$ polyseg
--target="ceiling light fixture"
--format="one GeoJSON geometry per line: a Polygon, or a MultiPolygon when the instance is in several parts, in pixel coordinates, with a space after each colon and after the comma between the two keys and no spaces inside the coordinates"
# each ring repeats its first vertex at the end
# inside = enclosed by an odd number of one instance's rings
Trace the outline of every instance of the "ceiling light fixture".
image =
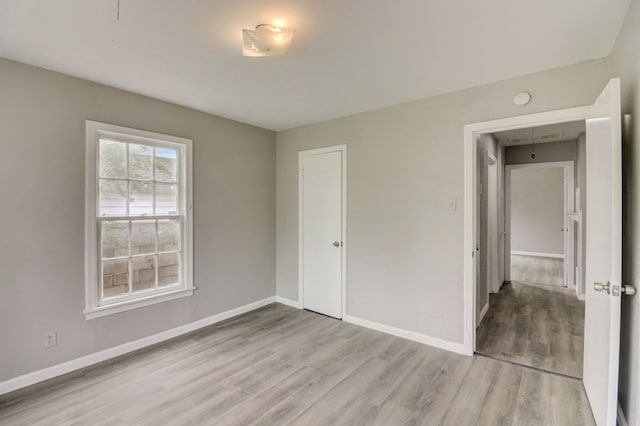
{"type": "Polygon", "coordinates": [[[252,57],[281,56],[286,55],[292,40],[295,30],[282,28],[267,24],[260,24],[253,30],[243,29],[243,56],[252,57]]]}

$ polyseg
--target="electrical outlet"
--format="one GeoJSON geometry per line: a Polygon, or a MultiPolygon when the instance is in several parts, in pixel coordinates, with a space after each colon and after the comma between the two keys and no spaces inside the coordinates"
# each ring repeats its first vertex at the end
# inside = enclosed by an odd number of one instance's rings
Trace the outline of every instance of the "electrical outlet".
{"type": "Polygon", "coordinates": [[[48,332],[45,336],[45,340],[44,344],[45,348],[52,347],[57,345],[57,332],[55,331],[50,331],[52,332],[48,332]]]}

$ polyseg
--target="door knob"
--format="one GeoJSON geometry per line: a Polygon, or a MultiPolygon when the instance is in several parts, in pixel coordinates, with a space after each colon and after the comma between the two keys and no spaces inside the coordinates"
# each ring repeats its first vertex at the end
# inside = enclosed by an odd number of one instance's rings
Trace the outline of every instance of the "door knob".
{"type": "Polygon", "coordinates": [[[339,241],[334,241],[333,244],[334,247],[339,247],[341,246],[341,242],[339,241]]]}
{"type": "Polygon", "coordinates": [[[594,283],[594,290],[600,292],[606,291],[608,295],[609,294],[611,293],[611,284],[608,282],[605,284],[599,282],[595,282],[597,283],[594,283]]]}
{"type": "MultiPolygon", "coordinates": [[[[613,296],[620,296],[620,293],[624,294],[628,296],[632,296],[635,295],[636,291],[635,287],[628,285],[616,286],[613,286],[613,296]]],[[[604,284],[597,282],[594,285],[594,289],[600,292],[605,291],[611,295],[612,287],[610,283],[604,284]]]]}

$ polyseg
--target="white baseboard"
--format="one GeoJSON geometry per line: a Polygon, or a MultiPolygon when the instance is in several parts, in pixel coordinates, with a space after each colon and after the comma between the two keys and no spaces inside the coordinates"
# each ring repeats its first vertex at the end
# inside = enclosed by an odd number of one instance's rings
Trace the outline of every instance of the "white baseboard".
{"type": "Polygon", "coordinates": [[[584,300],[586,299],[585,294],[577,294],[577,298],[582,301],[586,301],[584,300]]]}
{"type": "Polygon", "coordinates": [[[149,336],[65,362],[0,382],[0,395],[4,394],[50,379],[117,357],[146,347],[205,327],[276,302],[276,296],[267,298],[184,325],[149,336]]]}
{"type": "Polygon", "coordinates": [[[280,296],[276,296],[276,302],[279,303],[299,309],[302,309],[302,306],[300,302],[287,298],[280,296]]]}
{"type": "Polygon", "coordinates": [[[371,321],[350,315],[346,315],[344,321],[357,325],[385,333],[417,342],[442,349],[461,354],[466,354],[464,346],[462,343],[456,343],[425,335],[420,333],[399,328],[371,321]]]}
{"type": "Polygon", "coordinates": [[[550,253],[535,252],[517,251],[511,251],[511,255],[528,256],[536,257],[553,258],[564,259],[564,254],[550,253]]]}
{"type": "Polygon", "coordinates": [[[628,423],[623,411],[623,410],[619,401],[618,400],[617,419],[617,424],[620,426],[628,426],[628,423]]]}
{"type": "Polygon", "coordinates": [[[477,325],[479,325],[482,321],[489,309],[489,303],[487,302],[480,312],[479,320],[477,325]]]}
{"type": "MultiPolygon", "coordinates": [[[[464,345],[435,338],[419,333],[406,330],[383,324],[371,321],[350,315],[345,315],[343,320],[350,323],[410,340],[458,353],[465,354],[464,349],[464,345]]],[[[276,302],[284,304],[295,308],[302,309],[302,304],[297,301],[276,295],[276,302]]],[[[484,314],[489,309],[488,302],[484,309],[484,314]]]]}

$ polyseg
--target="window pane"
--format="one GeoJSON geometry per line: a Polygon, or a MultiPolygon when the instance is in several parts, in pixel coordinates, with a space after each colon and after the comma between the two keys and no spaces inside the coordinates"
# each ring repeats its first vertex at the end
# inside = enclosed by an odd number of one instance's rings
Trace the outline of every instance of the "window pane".
{"type": "Polygon", "coordinates": [[[155,221],[151,220],[151,221],[132,221],[131,254],[133,255],[155,253],[156,251],[156,234],[155,221]]]}
{"type": "Polygon", "coordinates": [[[101,226],[102,258],[108,258],[129,256],[129,226],[128,221],[103,221],[101,226]]]}
{"type": "Polygon", "coordinates": [[[153,148],[145,145],[129,144],[129,177],[132,179],[138,179],[151,180],[153,177],[153,148]]]}
{"type": "Polygon", "coordinates": [[[173,184],[155,183],[156,197],[156,215],[169,215],[178,213],[177,200],[177,184],[173,184]]]}
{"type": "Polygon", "coordinates": [[[114,180],[103,180],[101,179],[99,183],[99,211],[101,216],[126,216],[127,200],[127,190],[126,181],[114,180]]]}
{"type": "Polygon", "coordinates": [[[155,147],[155,154],[156,158],[155,161],[156,175],[155,180],[165,182],[176,182],[177,170],[176,172],[177,158],[177,152],[175,149],[155,147]]]}
{"type": "Polygon", "coordinates": [[[99,142],[99,177],[118,178],[126,178],[126,144],[119,142],[101,139],[99,142]]]}
{"type": "Polygon", "coordinates": [[[134,182],[129,182],[130,193],[129,198],[129,215],[135,216],[144,215],[153,215],[153,187],[155,185],[151,182],[134,182]]]}
{"type": "Polygon", "coordinates": [[[159,252],[180,250],[180,229],[178,220],[168,219],[170,220],[158,220],[158,250],[159,252]]]}
{"type": "Polygon", "coordinates": [[[143,256],[141,257],[136,257],[132,258],[132,280],[133,292],[137,292],[143,290],[155,288],[156,271],[155,264],[155,256],[143,256]]]}
{"type": "Polygon", "coordinates": [[[158,254],[158,284],[160,287],[174,285],[180,282],[180,253],[170,253],[168,254],[158,254]]]}
{"type": "Polygon", "coordinates": [[[102,262],[102,281],[104,298],[115,297],[127,294],[129,289],[129,285],[128,258],[127,259],[111,260],[106,260],[102,262]]]}

